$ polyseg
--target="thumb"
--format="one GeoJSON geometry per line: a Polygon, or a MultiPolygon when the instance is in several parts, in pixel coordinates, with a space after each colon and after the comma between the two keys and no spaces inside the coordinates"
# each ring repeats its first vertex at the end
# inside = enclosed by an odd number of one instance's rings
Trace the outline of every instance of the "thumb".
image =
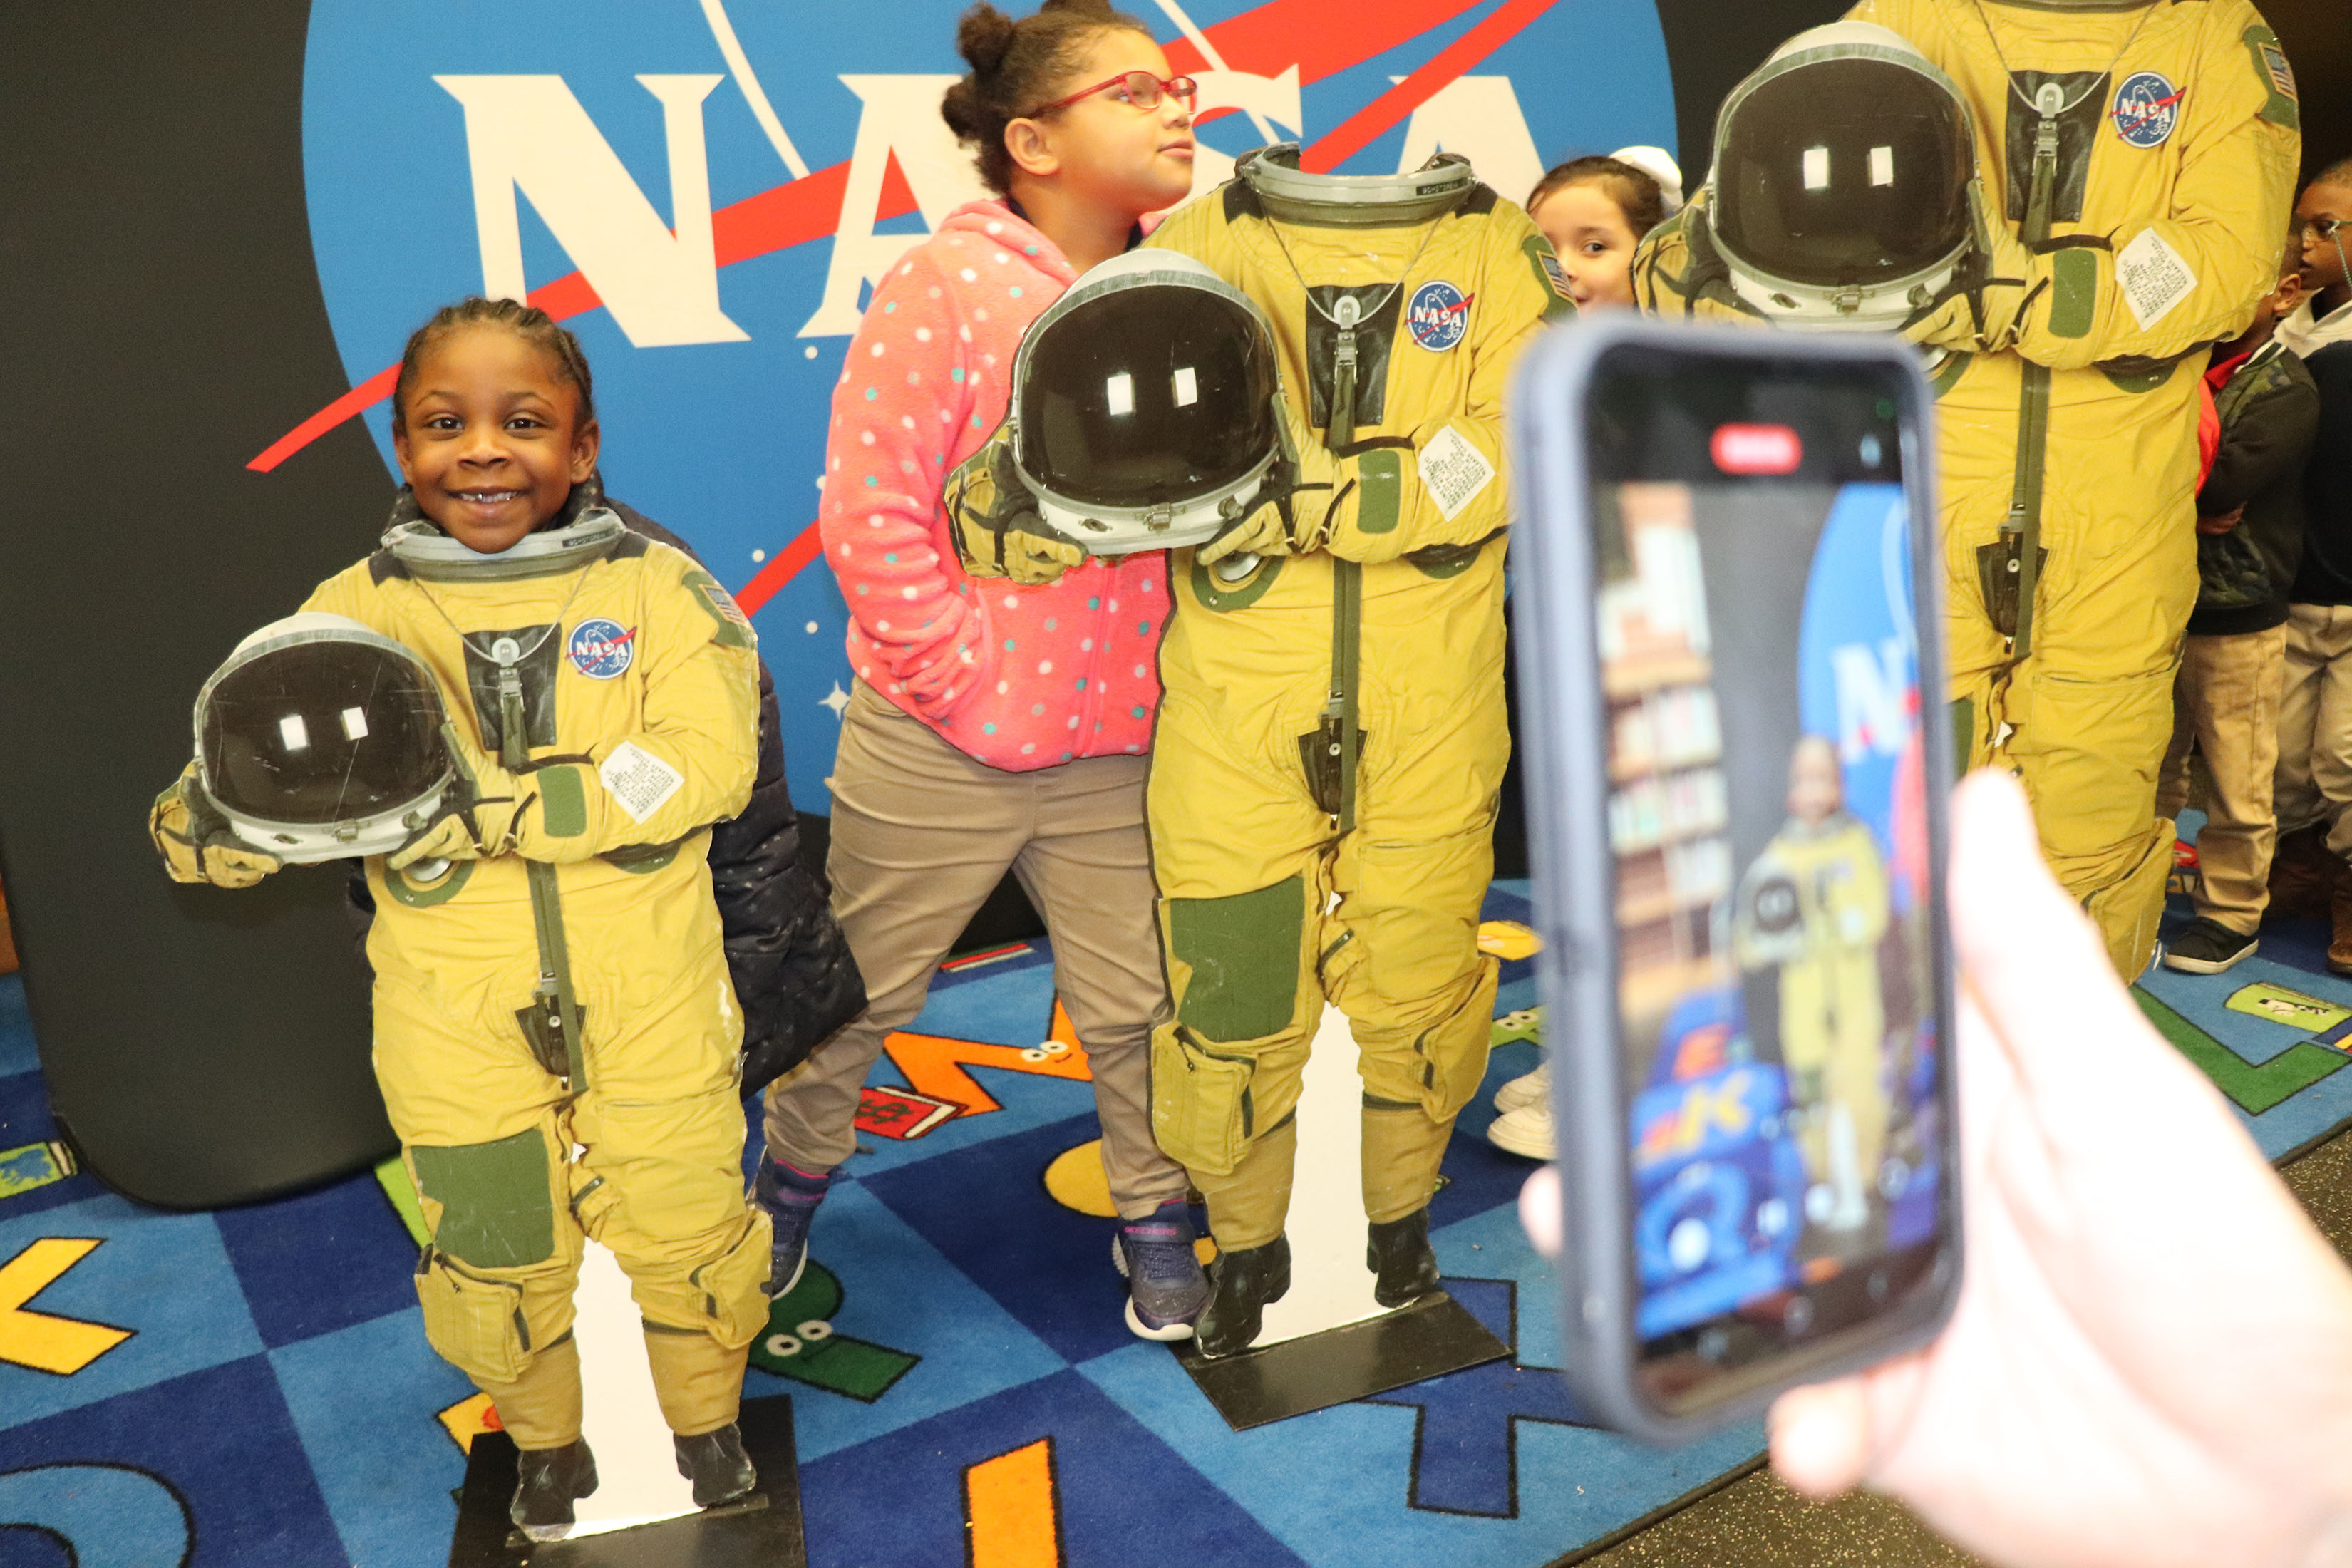
{"type": "Polygon", "coordinates": [[[1852,1377],[1836,1382],[1792,1388],[1774,1401],[1768,1422],[1772,1468],[1791,1489],[1811,1499],[1824,1500],[1852,1489],[1864,1479],[1869,1457],[1870,1420],[1863,1379],[1852,1377]]]}

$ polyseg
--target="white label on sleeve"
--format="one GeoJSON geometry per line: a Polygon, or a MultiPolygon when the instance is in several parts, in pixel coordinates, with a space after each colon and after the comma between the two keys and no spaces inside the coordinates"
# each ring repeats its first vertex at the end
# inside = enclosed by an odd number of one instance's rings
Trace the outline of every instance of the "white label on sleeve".
{"type": "Polygon", "coordinates": [[[1475,446],[1449,424],[1420,449],[1417,460],[1420,479],[1445,520],[1450,522],[1496,478],[1496,468],[1475,446]]]}
{"type": "Polygon", "coordinates": [[[642,825],[673,796],[685,782],[682,773],[654,754],[626,741],[614,748],[599,768],[599,776],[604,786],[635,823],[642,825]]]}
{"type": "Polygon", "coordinates": [[[2197,288],[2198,280],[2183,258],[2151,226],[2116,255],[2116,277],[2140,330],[2149,330],[2197,288]]]}

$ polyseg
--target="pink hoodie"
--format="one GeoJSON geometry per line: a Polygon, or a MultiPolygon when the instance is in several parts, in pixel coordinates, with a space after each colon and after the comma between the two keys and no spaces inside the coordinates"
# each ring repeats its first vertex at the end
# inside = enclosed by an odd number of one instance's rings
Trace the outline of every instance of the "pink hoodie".
{"type": "Polygon", "coordinates": [[[875,289],[835,394],[820,535],[852,615],[845,645],[854,669],[879,693],[977,761],[1005,771],[1030,771],[1087,756],[1141,753],[1149,748],[1158,699],[1157,652],[1168,607],[1165,552],[1139,552],[1114,567],[1092,559],[1042,589],[968,577],[956,552],[940,494],[946,476],[994,433],[1007,411],[1014,355],[1024,330],[1071,285],[1076,274],[1054,243],[999,202],[962,205],[875,289]]]}

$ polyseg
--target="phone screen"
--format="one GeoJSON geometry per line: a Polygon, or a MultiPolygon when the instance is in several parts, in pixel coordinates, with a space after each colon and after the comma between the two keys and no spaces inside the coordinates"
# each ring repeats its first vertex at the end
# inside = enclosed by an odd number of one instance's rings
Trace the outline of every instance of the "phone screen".
{"type": "Polygon", "coordinates": [[[1821,1347],[1935,1285],[1948,1208],[1942,1159],[1948,1101],[1940,924],[1932,908],[1928,765],[1920,686],[1919,582],[1906,474],[1907,384],[1882,366],[1746,359],[1621,344],[1598,365],[1589,407],[1597,630],[1605,707],[1617,936],[1617,983],[1640,1383],[1667,1410],[1705,1405],[1786,1354],[1821,1347]]]}

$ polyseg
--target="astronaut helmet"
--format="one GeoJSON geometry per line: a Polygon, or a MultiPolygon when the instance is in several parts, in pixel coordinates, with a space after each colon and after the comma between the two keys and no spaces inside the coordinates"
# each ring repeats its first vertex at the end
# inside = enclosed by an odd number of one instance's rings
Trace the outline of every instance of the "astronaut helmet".
{"type": "Polygon", "coordinates": [[[404,645],[341,615],[305,612],[271,623],[245,638],[201,689],[194,712],[198,784],[240,840],[286,861],[309,862],[387,853],[430,822],[454,774],[441,733],[445,712],[434,675],[419,657],[404,645]]]}
{"type": "Polygon", "coordinates": [[[1014,463],[1045,521],[1094,554],[1106,556],[1203,543],[1244,515],[1280,446],[1279,377],[1271,328],[1256,305],[1193,258],[1158,249],[1132,251],[1088,269],[1026,331],[1014,361],[1011,414],[1014,463]]]}
{"type": "Polygon", "coordinates": [[[1972,120],[1956,85],[1905,37],[1873,23],[1843,22],[1806,30],[1789,40],[1727,98],[1718,118],[1709,189],[1713,237],[1738,295],[1769,322],[1817,330],[1895,329],[1937,297],[1974,251],[1975,237],[1968,188],[1975,175],[1972,120]]]}

